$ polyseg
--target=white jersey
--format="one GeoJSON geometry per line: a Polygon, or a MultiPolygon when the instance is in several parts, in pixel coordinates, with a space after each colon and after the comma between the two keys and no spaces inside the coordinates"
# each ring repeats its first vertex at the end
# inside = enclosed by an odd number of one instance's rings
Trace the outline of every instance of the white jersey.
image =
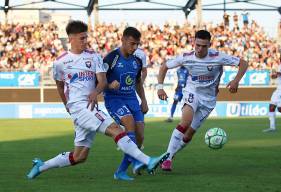
{"type": "Polygon", "coordinates": [[[146,55],[144,51],[142,49],[138,48],[134,53],[135,56],[141,59],[142,63],[142,67],[145,68],[147,67],[147,62],[146,55]]]}
{"type": "Polygon", "coordinates": [[[206,104],[210,107],[215,107],[216,102],[216,98],[218,91],[218,87],[220,82],[220,78],[223,72],[223,66],[227,65],[230,66],[238,66],[240,59],[237,57],[228,55],[224,53],[211,49],[209,49],[206,57],[201,59],[195,56],[195,52],[193,51],[186,53],[184,53],[171,60],[169,60],[166,64],[168,68],[174,68],[180,66],[185,66],[189,73],[186,85],[183,91],[194,92],[198,95],[200,101],[206,104]]]}
{"type": "MultiPolygon", "coordinates": [[[[276,81],[278,91],[279,90],[281,90],[281,75],[279,75],[278,74],[276,81]]],[[[280,73],[281,74],[281,64],[278,65],[277,73],[280,73]]]]}
{"type": "Polygon", "coordinates": [[[105,67],[104,69],[103,62],[101,56],[93,51],[85,50],[82,54],[74,54],[70,52],[66,52],[56,59],[53,65],[53,75],[55,80],[64,82],[64,93],[67,100],[67,107],[69,108],[75,103],[81,101],[87,102],[89,94],[95,89],[96,83],[95,85],[96,79],[96,74],[102,72],[106,72],[105,67]]]}

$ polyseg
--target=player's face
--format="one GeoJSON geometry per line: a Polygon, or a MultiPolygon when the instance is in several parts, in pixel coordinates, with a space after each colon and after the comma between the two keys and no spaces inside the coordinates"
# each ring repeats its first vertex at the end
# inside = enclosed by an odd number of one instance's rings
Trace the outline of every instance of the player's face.
{"type": "Polygon", "coordinates": [[[210,41],[206,39],[202,39],[196,38],[195,41],[195,55],[199,58],[204,58],[208,53],[208,49],[210,46],[210,41]]]}
{"type": "Polygon", "coordinates": [[[86,49],[87,47],[87,40],[88,36],[87,32],[81,32],[83,33],[74,34],[70,35],[69,39],[71,46],[71,48],[77,50],[82,51],[86,49]]]}
{"type": "Polygon", "coordinates": [[[122,46],[125,52],[129,55],[133,54],[136,50],[138,47],[140,43],[140,39],[134,39],[134,38],[130,36],[128,37],[122,37],[122,46]]]}

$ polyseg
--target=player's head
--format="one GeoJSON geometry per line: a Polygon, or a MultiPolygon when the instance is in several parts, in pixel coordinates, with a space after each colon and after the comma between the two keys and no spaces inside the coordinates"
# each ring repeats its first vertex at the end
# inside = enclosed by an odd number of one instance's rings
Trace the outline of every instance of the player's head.
{"type": "Polygon", "coordinates": [[[82,51],[86,49],[87,45],[87,40],[88,34],[87,36],[88,26],[84,22],[76,20],[73,20],[69,22],[66,27],[66,32],[69,38],[69,41],[71,45],[71,49],[76,49],[74,50],[82,51]]]}
{"type": "Polygon", "coordinates": [[[211,39],[211,35],[208,31],[204,30],[200,30],[196,32],[195,37],[195,55],[200,58],[204,58],[208,53],[208,48],[210,47],[211,43],[210,44],[211,39]]]}
{"type": "Polygon", "coordinates": [[[138,47],[140,43],[141,34],[136,28],[132,27],[128,27],[123,31],[123,35],[121,40],[122,42],[122,48],[125,53],[130,55],[134,53],[138,47]]]}

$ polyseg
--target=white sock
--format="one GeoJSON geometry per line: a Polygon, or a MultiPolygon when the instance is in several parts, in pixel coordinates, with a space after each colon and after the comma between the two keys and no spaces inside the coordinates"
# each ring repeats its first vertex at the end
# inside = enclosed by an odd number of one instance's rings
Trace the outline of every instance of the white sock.
{"type": "Polygon", "coordinates": [[[269,112],[268,114],[270,123],[270,127],[271,129],[275,129],[276,128],[275,121],[275,112],[269,112]]]}
{"type": "Polygon", "coordinates": [[[133,157],[139,161],[147,165],[150,159],[150,157],[144,154],[130,138],[126,135],[127,136],[124,136],[117,141],[117,144],[122,151],[127,154],[133,157]]]}
{"type": "Polygon", "coordinates": [[[43,165],[39,167],[40,172],[45,171],[52,168],[56,168],[69,166],[71,165],[70,158],[69,159],[70,152],[66,152],[62,153],[53,158],[46,161],[45,161],[43,165]]]}
{"type": "Polygon", "coordinates": [[[170,153],[168,160],[172,160],[173,156],[182,148],[185,146],[183,146],[185,143],[183,141],[184,134],[177,129],[174,129],[172,134],[170,140],[168,147],[167,152],[170,153]]]}

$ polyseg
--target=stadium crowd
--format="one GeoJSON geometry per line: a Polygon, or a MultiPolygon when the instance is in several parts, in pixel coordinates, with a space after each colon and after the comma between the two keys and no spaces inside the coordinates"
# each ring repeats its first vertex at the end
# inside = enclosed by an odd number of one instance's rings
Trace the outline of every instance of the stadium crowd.
{"type": "MultiPolygon", "coordinates": [[[[49,74],[54,59],[64,51],[67,47],[58,36],[58,27],[53,23],[28,25],[12,24],[0,24],[0,71],[38,71],[43,75],[49,74]]],[[[262,28],[254,20],[250,23],[244,23],[240,26],[234,21],[232,27],[229,26],[229,20],[216,25],[209,23],[202,26],[211,32],[213,36],[212,47],[230,54],[242,57],[250,63],[250,69],[269,69],[276,68],[280,61],[280,52],[281,48],[274,39],[269,37],[262,28]]],[[[164,61],[185,50],[191,50],[193,41],[192,37],[197,28],[189,23],[187,23],[181,26],[176,24],[167,24],[163,26],[139,24],[136,26],[142,33],[142,41],[141,46],[147,54],[149,61],[149,67],[156,69],[164,61]]],[[[100,24],[94,28],[89,34],[89,47],[90,47],[104,55],[114,48],[119,45],[123,30],[127,24],[121,24],[118,26],[111,24],[100,24]]]]}

